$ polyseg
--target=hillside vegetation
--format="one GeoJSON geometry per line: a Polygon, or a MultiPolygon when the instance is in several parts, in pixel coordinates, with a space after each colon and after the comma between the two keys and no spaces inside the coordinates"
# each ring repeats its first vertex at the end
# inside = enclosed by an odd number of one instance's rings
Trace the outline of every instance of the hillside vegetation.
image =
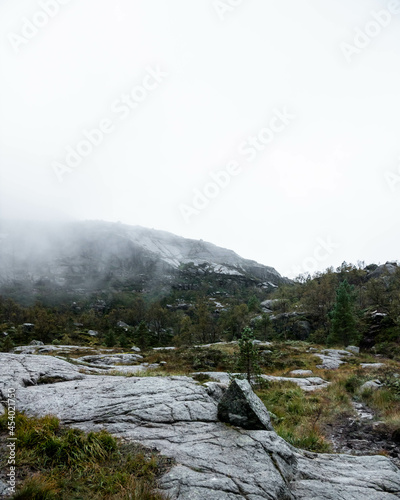
{"type": "MultiPolygon", "coordinates": [[[[300,278],[292,282],[283,283],[271,290],[265,290],[253,283],[239,282],[232,277],[227,282],[214,273],[206,274],[196,289],[178,289],[171,287],[161,297],[152,291],[128,291],[124,289],[86,294],[73,300],[66,298],[51,305],[51,296],[32,305],[24,305],[4,294],[0,298],[0,346],[5,352],[18,345],[25,345],[33,340],[64,345],[72,344],[129,348],[133,345],[143,348],[168,345],[185,346],[238,339],[245,327],[250,326],[258,340],[305,340],[324,345],[360,345],[362,350],[371,350],[395,358],[399,358],[400,316],[400,268],[395,262],[382,265],[356,266],[344,264],[336,270],[330,269],[313,277],[300,278]]],[[[190,274],[191,265],[187,265],[185,271],[190,274]]]]}

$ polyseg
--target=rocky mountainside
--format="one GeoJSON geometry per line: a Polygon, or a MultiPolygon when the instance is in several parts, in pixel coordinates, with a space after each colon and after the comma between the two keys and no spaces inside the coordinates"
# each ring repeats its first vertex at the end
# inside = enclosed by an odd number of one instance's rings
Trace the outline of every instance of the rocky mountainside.
{"type": "MultiPolygon", "coordinates": [[[[309,500],[392,500],[400,498],[400,472],[386,456],[356,456],[312,453],[296,449],[281,438],[270,428],[268,416],[266,430],[254,425],[225,425],[219,417],[224,388],[219,384],[200,385],[191,378],[182,376],[162,377],[129,377],[82,374],[79,367],[52,356],[21,355],[0,353],[0,394],[5,401],[9,387],[16,389],[16,408],[28,415],[42,416],[50,413],[58,417],[62,423],[88,431],[103,429],[130,442],[138,442],[174,459],[174,466],[161,479],[159,486],[173,500],[202,500],[206,498],[217,500],[309,500]]],[[[261,410],[255,396],[242,392],[247,402],[257,413],[261,410]]],[[[0,405],[0,413],[5,408],[0,405]]],[[[0,488],[3,480],[0,476],[0,488]]]]}
{"type": "Polygon", "coordinates": [[[68,290],[80,290],[87,291],[113,288],[139,291],[161,285],[195,287],[206,276],[215,276],[222,282],[248,282],[269,290],[285,281],[275,269],[241,257],[234,252],[203,241],[191,240],[162,231],[135,226],[96,221],[64,223],[4,222],[0,222],[0,287],[18,283],[21,287],[27,287],[30,293],[39,287],[56,287],[68,290]]]}

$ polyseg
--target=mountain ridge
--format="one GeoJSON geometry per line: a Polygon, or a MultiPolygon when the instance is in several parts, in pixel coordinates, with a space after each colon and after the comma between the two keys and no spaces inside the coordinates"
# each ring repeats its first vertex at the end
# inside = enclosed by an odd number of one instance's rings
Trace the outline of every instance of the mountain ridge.
{"type": "Polygon", "coordinates": [[[272,289],[288,280],[280,275],[274,268],[240,256],[235,252],[205,241],[186,238],[165,231],[105,221],[88,221],[51,223],[21,221],[17,222],[1,221],[0,226],[0,285],[18,282],[33,284],[43,281],[51,282],[61,287],[92,289],[125,284],[134,288],[146,288],[168,284],[172,286],[183,277],[187,281],[192,276],[214,275],[226,280],[249,280],[266,289],[272,289]]]}

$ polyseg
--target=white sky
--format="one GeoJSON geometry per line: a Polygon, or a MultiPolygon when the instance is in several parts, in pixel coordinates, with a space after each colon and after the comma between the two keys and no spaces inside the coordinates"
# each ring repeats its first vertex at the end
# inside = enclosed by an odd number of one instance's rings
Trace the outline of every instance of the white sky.
{"type": "Polygon", "coordinates": [[[399,259],[400,144],[400,2],[359,0],[63,0],[53,18],[43,18],[43,6],[57,0],[0,0],[0,166],[0,215],[7,218],[54,218],[101,219],[162,229],[190,238],[207,240],[270,266],[287,276],[360,260],[380,262],[399,259]],[[83,129],[92,130],[107,118],[113,128],[83,161],[59,180],[53,168],[53,162],[65,163],[67,145],[75,149],[84,138],[83,129]],[[192,205],[195,190],[205,191],[211,172],[223,171],[231,161],[240,165],[240,173],[202,210],[185,221],[181,205],[192,205]],[[277,112],[285,111],[294,117],[278,131],[251,163],[238,147],[268,125],[277,112]],[[142,100],[125,118],[111,106],[146,80],[149,67],[167,74],[142,100]],[[341,43],[355,44],[356,27],[372,34],[357,43],[367,45],[346,59],[341,43]],[[27,21],[45,24],[28,40],[27,21]],[[333,243],[328,250],[321,250],[321,241],[333,243]],[[378,16],[383,27],[374,20],[374,14],[386,10],[378,16]]]}

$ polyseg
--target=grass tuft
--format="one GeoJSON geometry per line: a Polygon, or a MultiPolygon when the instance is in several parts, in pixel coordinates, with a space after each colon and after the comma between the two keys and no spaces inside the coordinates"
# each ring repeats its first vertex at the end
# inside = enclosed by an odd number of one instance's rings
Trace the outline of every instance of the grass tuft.
{"type": "MultiPolygon", "coordinates": [[[[62,426],[56,417],[31,418],[21,413],[16,413],[16,434],[18,449],[16,464],[18,468],[20,481],[18,490],[12,498],[14,500],[68,500],[89,499],[98,500],[102,499],[127,500],[165,500],[164,496],[156,491],[157,479],[169,466],[171,461],[152,452],[137,444],[124,444],[105,431],[85,433],[81,430],[62,426]]],[[[7,414],[0,417],[0,430],[5,431],[7,424],[7,414]]],[[[1,439],[5,441],[6,435],[3,431],[1,439]]],[[[0,461],[0,466],[6,465],[0,461]]]]}

